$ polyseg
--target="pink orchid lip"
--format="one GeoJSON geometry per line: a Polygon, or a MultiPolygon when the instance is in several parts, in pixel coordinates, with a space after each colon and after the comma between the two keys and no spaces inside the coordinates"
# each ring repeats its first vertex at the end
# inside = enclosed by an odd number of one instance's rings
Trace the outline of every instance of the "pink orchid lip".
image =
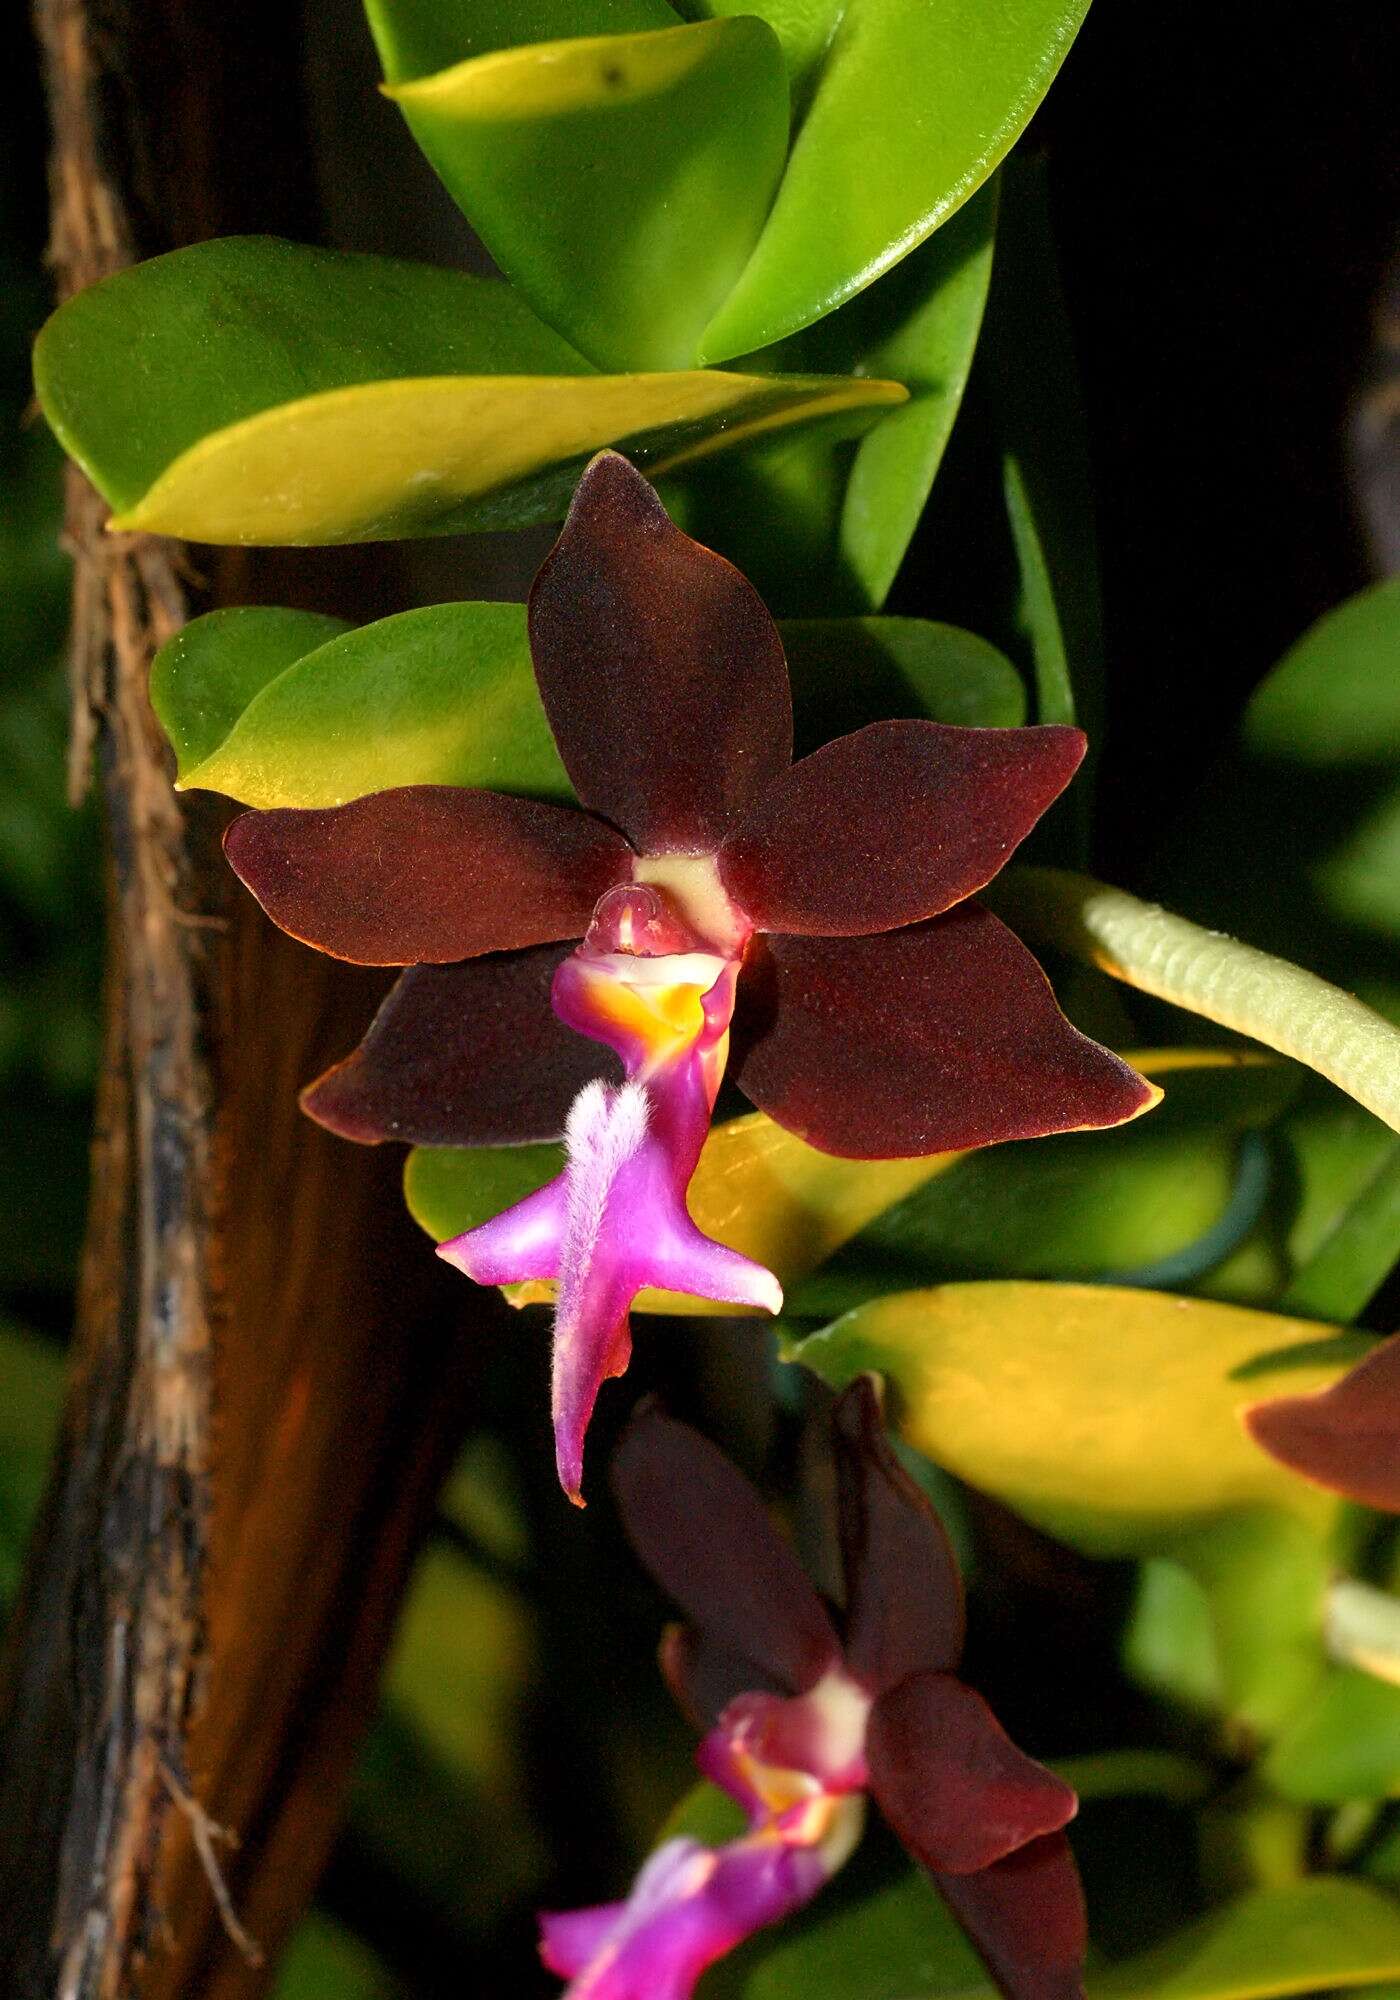
{"type": "Polygon", "coordinates": [[[476,1229],[441,1246],[438,1253],[479,1283],[555,1283],[553,1406],[559,1474],[566,1493],[581,1503],[583,1441],[601,1383],[625,1371],[630,1355],[629,1308],[645,1289],[691,1294],[723,1303],[780,1310],[783,1291],[770,1271],[700,1233],[688,1214],[685,1195],[701,1154],[726,1062],[739,962],[715,947],[706,925],[720,920],[734,938],[741,928],[729,905],[702,907],[702,923],[693,917],[718,878],[704,857],[683,857],[687,866],[665,886],[643,881],[613,885],[599,898],[585,939],[557,968],[550,993],[554,1012],[565,1025],[620,1055],[626,1079],[620,1089],[596,1080],[579,1093],[567,1118],[565,1170],[554,1182],[476,1229]],[[690,903],[677,899],[675,879],[691,883],[690,903]]]}

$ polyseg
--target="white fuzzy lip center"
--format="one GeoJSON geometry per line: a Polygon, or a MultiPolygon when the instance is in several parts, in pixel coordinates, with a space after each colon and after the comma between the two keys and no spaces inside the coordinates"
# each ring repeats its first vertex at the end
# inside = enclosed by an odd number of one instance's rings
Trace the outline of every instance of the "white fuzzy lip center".
{"type": "Polygon", "coordinates": [[[633,881],[663,890],[700,939],[727,958],[737,957],[753,928],[747,916],[731,898],[720,877],[717,860],[712,853],[640,855],[633,861],[633,881]]]}

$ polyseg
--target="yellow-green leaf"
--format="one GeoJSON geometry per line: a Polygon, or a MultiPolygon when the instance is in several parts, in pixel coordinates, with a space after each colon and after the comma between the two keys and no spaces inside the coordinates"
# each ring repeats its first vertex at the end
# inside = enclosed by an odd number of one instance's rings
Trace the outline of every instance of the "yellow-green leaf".
{"type": "Polygon", "coordinates": [[[319,251],[267,238],[222,238],[123,271],[69,300],[46,324],[35,349],[36,388],[53,430],[115,508],[114,525],[216,543],[329,543],[512,526],[563,515],[581,464],[599,447],[616,444],[658,471],[787,423],[838,417],[858,425],[906,399],[897,383],[701,371],[601,375],[502,282],[388,259],[319,251]]]}
{"type": "Polygon", "coordinates": [[[1212,1302],[1109,1287],[1027,1282],[955,1284],[891,1296],[858,1308],[786,1352],[839,1386],[865,1368],[886,1374],[894,1385],[896,1418],[907,1439],[943,1467],[1008,1504],[1048,1531],[1098,1556],[1153,1552],[1177,1536],[1245,1507],[1279,1507],[1322,1521],[1336,1503],[1266,1458],[1244,1432],[1239,1411],[1254,1400],[1326,1386],[1367,1349],[1366,1341],[1306,1323],[1212,1302]]]}

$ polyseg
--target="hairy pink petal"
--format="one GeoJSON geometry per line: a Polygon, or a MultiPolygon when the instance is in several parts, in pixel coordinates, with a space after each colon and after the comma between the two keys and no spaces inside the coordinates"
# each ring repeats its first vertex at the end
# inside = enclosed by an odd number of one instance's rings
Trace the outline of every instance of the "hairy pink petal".
{"type": "Polygon", "coordinates": [[[1378,1511],[1400,1513],[1400,1336],[1384,1341],[1336,1383],[1319,1393],[1274,1399],[1254,1405],[1244,1413],[1245,1424],[1257,1443],[1285,1466],[1324,1487],[1378,1511]]]}
{"type": "Polygon", "coordinates": [[[715,847],[767,785],[787,768],[791,755],[791,706],[785,661],[776,628],[755,589],[726,561],[692,541],[671,523],[652,487],[624,458],[611,451],[595,458],[584,473],[561,536],[536,577],[529,603],[530,642],[542,698],[564,765],[583,803],[616,823],[642,852],[699,851],[715,847]]]}
{"type": "Polygon", "coordinates": [[[417,1144],[478,1146],[526,1143],[560,1138],[571,1101],[593,1078],[620,1079],[622,1067],[611,1053],[567,1030],[548,1004],[552,980],[570,946],[548,945],[525,951],[472,959],[458,965],[412,967],[395,983],[358,1048],[307,1088],[300,1101],[307,1114],[342,1137],[363,1143],[394,1140],[417,1144]]]}
{"type": "Polygon", "coordinates": [[[1012,1744],[983,1698],[951,1675],[929,1671],[912,1675],[878,1697],[870,1717],[867,1739],[870,1790],[901,1841],[927,1869],[938,1874],[964,1875],[986,1867],[1039,1836],[1061,1830],[1078,1810],[1074,1791],[1012,1744]]]}
{"type": "Polygon", "coordinates": [[[335,957],[368,964],[444,963],[581,936],[599,896],[631,873],[632,855],[624,840],[600,821],[572,809],[450,785],[390,789],[331,809],[252,811],[235,820],[225,833],[224,850],[235,871],[275,923],[295,937],[335,957]]]}
{"type": "Polygon", "coordinates": [[[990,1867],[971,1874],[934,1876],[937,1887],[982,1957],[1005,2000],[1083,2000],[1087,1922],[1082,1888],[1069,1842],[1062,1833],[1051,1833],[1028,1844],[990,1867]]]}
{"type": "Polygon", "coordinates": [[[962,1655],[965,1622],[962,1585],[952,1548],[933,1508],[896,1459],[889,1443],[874,1377],[861,1375],[838,1398],[832,1417],[837,1456],[839,1515],[846,1589],[845,1649],[848,1670],[876,1692],[921,1669],[953,1669],[962,1655]]]}
{"type": "Polygon", "coordinates": [[[774,1528],[756,1491],[712,1444],[653,1405],[644,1405],[635,1415],[614,1455],[612,1478],[625,1529],[641,1561],[693,1622],[706,1645],[754,1661],[770,1682],[789,1692],[805,1691],[839,1660],[839,1646],[826,1612],[790,1545],[774,1528]]]}
{"type": "Polygon", "coordinates": [[[827,940],[780,936],[759,941],[746,960],[732,1074],[752,1103],[821,1150],[850,1157],[915,1156],[1122,1122],[1154,1102],[1154,1089],[1117,1057],[1078,1032],[1063,1016],[1042,971],[1026,948],[989,912],[969,902],[927,923],[876,937],[827,940]]]}
{"type": "Polygon", "coordinates": [[[878,722],[833,741],[799,762],[767,789],[720,852],[719,867],[725,886],[759,928],[788,934],[855,935],[886,931],[938,915],[987,884],[1071,779],[1087,747],[1082,731],[1064,726],[975,729],[910,720],[878,722]]]}
{"type": "Polygon", "coordinates": [[[824,1883],[829,1874],[818,1852],[776,1842],[744,1839],[714,1851],[684,1837],[667,1842],[647,1860],[625,1904],[541,1919],[542,1951],[547,1966],[572,1980],[564,2000],[689,2000],[702,1971],[753,1933],[799,1909],[824,1883]],[[596,1939],[591,1957],[581,1960],[582,1945],[596,1939]]]}

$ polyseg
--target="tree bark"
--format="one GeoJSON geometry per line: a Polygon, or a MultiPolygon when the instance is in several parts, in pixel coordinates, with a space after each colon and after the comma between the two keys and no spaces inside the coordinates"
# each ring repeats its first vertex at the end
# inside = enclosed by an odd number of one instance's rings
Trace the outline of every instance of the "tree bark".
{"type": "MultiPolygon", "coordinates": [[[[151,655],[188,615],[213,603],[281,596],[360,614],[382,608],[394,569],[379,552],[346,551],[330,562],[230,555],[104,532],[105,506],[71,473],[66,532],[74,563],[74,771],[97,765],[110,835],[110,948],[89,1231],[62,1439],[0,1671],[0,1989],[17,2000],[243,2000],[264,1990],[276,1948],[308,1899],[335,1830],[348,1771],[408,1568],[471,1390],[460,1295],[402,1214],[396,1157],[337,1144],[299,1116],[296,1087],[355,1041],[380,985],[289,945],[233,890],[219,852],[220,807],[178,801],[145,690],[151,655]]],[[[295,17],[268,0],[231,10],[214,0],[35,0],[53,119],[53,264],[63,296],[146,254],[246,226],[311,233],[312,211],[295,17]]]]}

